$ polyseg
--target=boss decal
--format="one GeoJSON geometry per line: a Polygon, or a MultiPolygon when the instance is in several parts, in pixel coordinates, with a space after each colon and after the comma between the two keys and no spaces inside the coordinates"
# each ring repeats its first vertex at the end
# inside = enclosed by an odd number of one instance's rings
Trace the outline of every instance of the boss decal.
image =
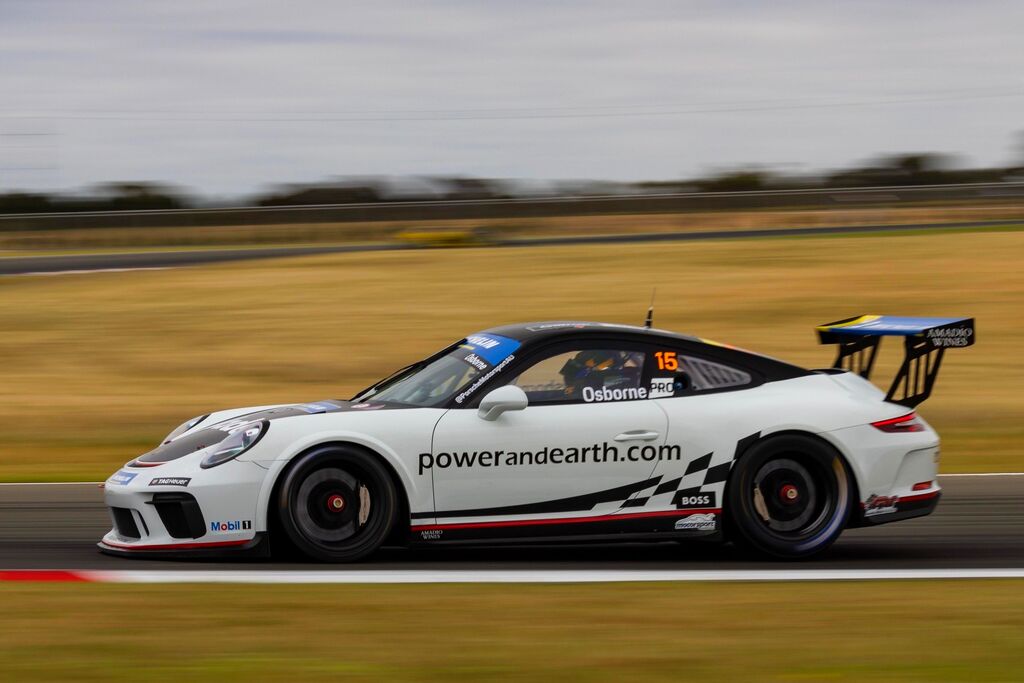
{"type": "Polygon", "coordinates": [[[672,502],[678,509],[695,508],[713,508],[717,507],[717,495],[714,491],[708,492],[686,490],[676,492],[672,502]]]}

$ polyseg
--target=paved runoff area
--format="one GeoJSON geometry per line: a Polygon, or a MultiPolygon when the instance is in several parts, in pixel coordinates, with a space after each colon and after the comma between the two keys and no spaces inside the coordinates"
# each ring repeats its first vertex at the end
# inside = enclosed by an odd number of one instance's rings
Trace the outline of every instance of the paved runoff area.
{"type": "Polygon", "coordinates": [[[110,526],[97,484],[0,484],[0,581],[87,581],[147,583],[183,582],[200,583],[563,583],[639,581],[781,581],[1024,578],[1024,478],[1021,474],[949,475],[941,478],[945,496],[933,516],[875,528],[848,530],[833,548],[814,560],[795,563],[749,560],[730,546],[695,542],[683,545],[675,543],[448,548],[414,550],[385,548],[368,562],[352,565],[329,565],[256,559],[241,560],[217,559],[182,561],[114,558],[99,554],[95,544],[110,526]]]}

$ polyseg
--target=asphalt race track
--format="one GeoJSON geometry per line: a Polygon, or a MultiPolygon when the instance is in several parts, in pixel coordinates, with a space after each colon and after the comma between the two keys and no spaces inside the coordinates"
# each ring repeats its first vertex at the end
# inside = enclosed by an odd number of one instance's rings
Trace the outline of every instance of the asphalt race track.
{"type": "MultiPolygon", "coordinates": [[[[14,275],[152,268],[168,268],[224,262],[310,255],[375,251],[390,251],[423,248],[413,244],[376,244],[251,248],[179,250],[97,254],[18,257],[14,256],[0,258],[0,275],[14,275]]],[[[783,228],[751,230],[650,233],[542,238],[530,238],[496,241],[490,246],[501,247],[551,246],[558,245],[664,242],[799,236],[897,232],[920,230],[950,230],[1021,225],[1020,219],[978,222],[840,226],[808,228],[783,228]]]]}
{"type": "Polygon", "coordinates": [[[269,560],[189,560],[124,559],[101,555],[94,545],[110,526],[99,488],[94,484],[0,485],[0,569],[30,569],[231,570],[238,573],[286,569],[343,571],[377,569],[404,570],[584,570],[607,569],[655,570],[770,569],[887,569],[1024,568],[1024,476],[943,476],[944,497],[934,515],[880,527],[847,531],[833,548],[818,559],[797,564],[747,560],[730,546],[695,543],[683,547],[673,543],[655,544],[549,546],[409,550],[384,549],[368,563],[344,566],[328,566],[311,563],[282,563],[269,560]]]}
{"type": "Polygon", "coordinates": [[[349,245],[261,248],[211,249],[177,250],[74,255],[40,256],[0,258],[0,275],[10,275],[153,268],[167,268],[225,262],[322,254],[393,250],[407,248],[403,245],[349,245]]]}

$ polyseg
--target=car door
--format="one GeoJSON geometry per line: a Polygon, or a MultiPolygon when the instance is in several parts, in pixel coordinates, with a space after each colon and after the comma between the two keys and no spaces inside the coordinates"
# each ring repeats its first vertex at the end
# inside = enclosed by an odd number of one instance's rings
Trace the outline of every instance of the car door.
{"type": "Polygon", "coordinates": [[[588,533],[583,521],[618,511],[633,492],[646,487],[668,428],[666,414],[647,398],[646,354],[640,346],[619,340],[557,345],[531,356],[508,382],[524,389],[530,402],[526,409],[506,412],[494,421],[482,420],[475,408],[451,409],[438,421],[433,438],[432,472],[437,522],[509,523],[573,519],[572,533],[588,533]]]}
{"type": "Polygon", "coordinates": [[[722,508],[725,485],[735,456],[757,435],[748,424],[744,410],[759,381],[754,372],[723,360],[703,357],[685,349],[666,346],[653,350],[650,366],[651,372],[650,382],[652,403],[665,411],[669,421],[665,451],[679,451],[681,458],[663,458],[657,464],[654,474],[659,483],[656,489],[638,492],[635,496],[644,499],[643,509],[652,511],[673,509],[693,513],[705,526],[682,527],[698,531],[713,530],[717,522],[711,520],[722,508]]]}

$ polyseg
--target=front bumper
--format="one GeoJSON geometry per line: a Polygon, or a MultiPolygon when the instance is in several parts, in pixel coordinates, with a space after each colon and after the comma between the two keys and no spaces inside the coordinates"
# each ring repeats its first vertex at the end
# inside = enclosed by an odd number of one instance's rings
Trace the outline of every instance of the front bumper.
{"type": "Polygon", "coordinates": [[[257,513],[258,495],[267,471],[253,462],[233,461],[205,471],[186,462],[173,461],[156,467],[135,468],[125,467],[106,481],[104,488],[105,502],[111,515],[112,528],[98,544],[101,551],[111,554],[132,555],[206,554],[229,551],[262,551],[265,522],[257,513]]]}
{"type": "Polygon", "coordinates": [[[147,558],[158,559],[181,559],[223,557],[270,557],[269,537],[266,532],[257,532],[254,538],[248,541],[220,543],[182,543],[160,546],[130,546],[109,544],[105,538],[96,544],[100,552],[107,555],[139,559],[147,558]]]}

